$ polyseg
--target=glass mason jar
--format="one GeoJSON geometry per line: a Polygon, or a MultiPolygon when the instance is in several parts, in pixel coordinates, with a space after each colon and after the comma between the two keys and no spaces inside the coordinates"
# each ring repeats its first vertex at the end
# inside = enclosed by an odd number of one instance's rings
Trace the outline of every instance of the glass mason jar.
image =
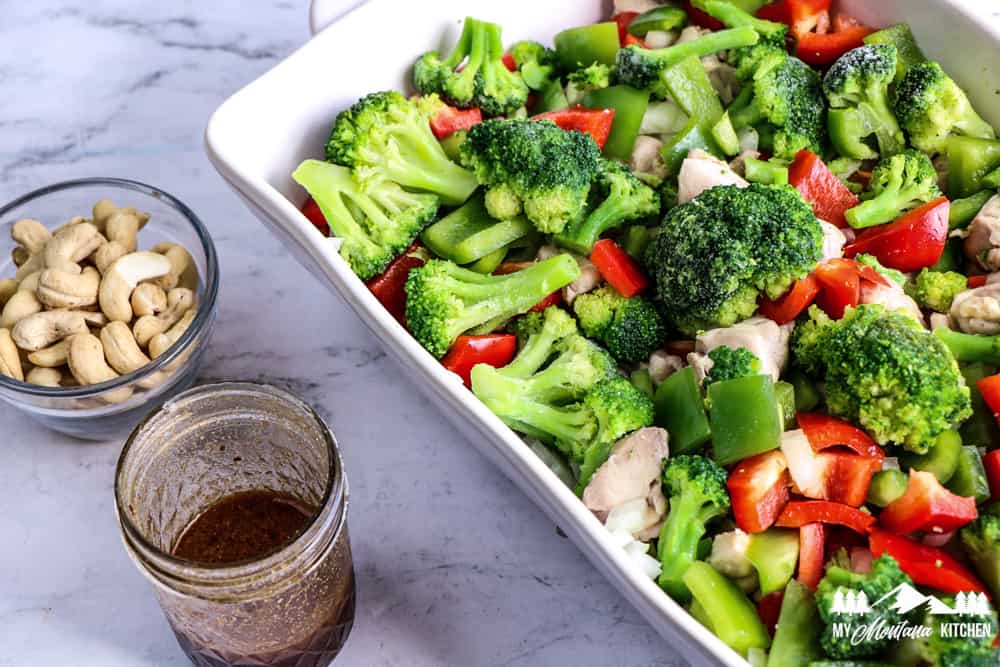
{"type": "Polygon", "coordinates": [[[196,387],[170,400],[140,424],[125,444],[116,472],[116,510],[126,550],[140,571],[152,582],[160,604],[184,651],[196,665],[207,667],[282,665],[308,667],[329,665],[346,640],[353,623],[355,597],[353,567],[346,522],[348,490],[335,438],[309,405],[275,387],[245,383],[221,383],[196,387]],[[316,511],[297,537],[276,551],[247,562],[217,565],[193,563],[170,555],[186,528],[210,506],[236,493],[264,490],[291,496],[316,511]]]}

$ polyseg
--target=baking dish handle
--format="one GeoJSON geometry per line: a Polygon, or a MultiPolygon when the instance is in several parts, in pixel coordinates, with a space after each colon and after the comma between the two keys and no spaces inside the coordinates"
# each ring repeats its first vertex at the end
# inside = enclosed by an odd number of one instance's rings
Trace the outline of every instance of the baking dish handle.
{"type": "Polygon", "coordinates": [[[311,34],[316,34],[352,10],[364,4],[368,0],[312,0],[309,15],[311,34]]]}

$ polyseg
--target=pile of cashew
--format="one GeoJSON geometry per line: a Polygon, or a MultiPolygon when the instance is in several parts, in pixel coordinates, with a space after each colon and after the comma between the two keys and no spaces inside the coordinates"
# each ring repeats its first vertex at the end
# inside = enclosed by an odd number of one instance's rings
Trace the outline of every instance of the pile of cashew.
{"type": "MultiPolygon", "coordinates": [[[[134,371],[160,356],[187,331],[196,314],[195,294],[199,279],[193,259],[185,248],[175,243],[159,243],[147,251],[138,251],[137,235],[150,219],[133,208],[121,208],[105,198],[94,205],[91,219],[78,216],[51,232],[39,221],[25,218],[15,222],[10,233],[17,245],[11,254],[17,270],[13,278],[0,278],[0,374],[17,380],[50,387],[97,384],[134,371]]],[[[101,397],[110,403],[129,399],[133,391],[126,388],[101,397]]],[[[163,381],[162,372],[144,382],[147,389],[163,381]]]]}

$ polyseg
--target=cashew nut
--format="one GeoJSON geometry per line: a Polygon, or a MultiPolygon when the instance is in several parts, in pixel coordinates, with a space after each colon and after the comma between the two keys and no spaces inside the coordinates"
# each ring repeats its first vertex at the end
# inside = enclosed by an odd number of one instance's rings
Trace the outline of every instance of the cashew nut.
{"type": "Polygon", "coordinates": [[[54,368],[36,367],[27,374],[25,379],[28,383],[48,387],[59,387],[62,379],[62,373],[58,370],[54,368]]]}
{"type": "Polygon", "coordinates": [[[15,277],[15,281],[23,281],[27,276],[40,271],[45,268],[44,261],[44,252],[38,254],[32,255],[19,265],[15,277]]]}
{"type": "Polygon", "coordinates": [[[93,257],[94,264],[102,274],[106,273],[109,267],[118,259],[128,254],[128,250],[118,242],[109,242],[102,245],[94,252],[93,257]]]}
{"type": "Polygon", "coordinates": [[[181,277],[193,264],[193,260],[190,254],[183,246],[172,243],[160,243],[153,246],[152,250],[162,254],[167,257],[171,265],[171,271],[167,274],[154,282],[166,291],[178,286],[181,277]]]}
{"type": "Polygon", "coordinates": [[[18,284],[17,280],[10,278],[5,279],[0,279],[0,308],[7,303],[12,296],[18,291],[18,284]]]}
{"type": "Polygon", "coordinates": [[[104,230],[108,242],[97,250],[94,255],[95,264],[102,273],[117,259],[137,249],[137,236],[140,225],[139,219],[135,213],[125,209],[117,209],[106,219],[104,230]]]}
{"type": "Polygon", "coordinates": [[[37,220],[27,218],[16,221],[12,227],[11,234],[12,239],[25,248],[30,255],[35,255],[41,253],[50,239],[51,234],[45,226],[37,220]]]}
{"type": "Polygon", "coordinates": [[[103,346],[106,359],[113,369],[121,374],[126,374],[134,371],[149,363],[150,359],[139,347],[128,325],[123,322],[115,321],[110,323],[101,330],[100,339],[103,346]]]}
{"type": "Polygon", "coordinates": [[[196,308],[191,308],[184,313],[180,320],[166,332],[154,336],[149,342],[149,349],[150,357],[154,359],[158,358],[186,332],[194,318],[196,314],[196,308]]]}
{"type": "Polygon", "coordinates": [[[42,303],[51,308],[77,308],[97,303],[98,290],[102,277],[96,268],[88,266],[78,275],[58,269],[45,269],[40,275],[37,296],[42,303]]]}
{"type": "Polygon", "coordinates": [[[102,199],[94,205],[92,213],[93,223],[97,226],[100,231],[104,232],[108,221],[115,213],[120,212],[126,213],[134,216],[137,220],[139,229],[143,228],[148,221],[150,216],[147,214],[138,212],[134,207],[120,208],[109,199],[102,199]]]}
{"type": "Polygon", "coordinates": [[[11,328],[24,318],[40,312],[44,308],[38,300],[34,289],[29,289],[32,283],[37,284],[37,273],[21,283],[17,292],[7,300],[0,317],[0,328],[11,328]]]}
{"type": "Polygon", "coordinates": [[[184,313],[194,306],[194,293],[186,288],[174,288],[167,294],[167,309],[158,315],[154,316],[149,315],[138,318],[133,325],[133,333],[140,346],[147,346],[153,337],[164,332],[180,320],[184,313]]]}
{"type": "Polygon", "coordinates": [[[99,301],[101,308],[110,320],[129,322],[133,314],[130,302],[131,293],[138,283],[165,275],[171,271],[171,263],[165,256],[152,252],[134,252],[118,259],[109,267],[101,283],[99,291],[99,301]]]}
{"type": "Polygon", "coordinates": [[[0,374],[22,382],[24,378],[21,362],[20,354],[14,341],[12,338],[10,330],[5,328],[0,328],[0,374]]]}
{"type": "Polygon", "coordinates": [[[88,257],[106,241],[94,225],[89,223],[81,223],[62,228],[57,231],[45,247],[44,252],[44,262],[46,268],[56,268],[71,273],[78,274],[82,271],[79,262],[88,257]]]}
{"type": "Polygon", "coordinates": [[[11,253],[11,257],[14,264],[19,268],[25,264],[31,256],[27,249],[21,246],[16,246],[11,253]]]}
{"type": "Polygon", "coordinates": [[[23,350],[30,352],[38,351],[74,334],[88,333],[87,323],[80,311],[58,310],[52,310],[36,313],[24,318],[17,322],[11,331],[15,343],[23,350]]]}
{"type": "Polygon", "coordinates": [[[100,328],[108,324],[109,320],[104,313],[98,310],[80,310],[78,311],[74,311],[80,313],[89,327],[100,328]]]}
{"type": "Polygon", "coordinates": [[[130,301],[134,315],[140,317],[148,315],[154,315],[163,311],[167,306],[167,299],[166,292],[158,286],[152,283],[140,283],[132,293],[130,301]]]}
{"type": "Polygon", "coordinates": [[[66,340],[61,340],[53,345],[28,354],[28,361],[36,367],[51,368],[57,368],[65,364],[67,360],[67,344],[66,340]]]}
{"type": "MultiPolygon", "coordinates": [[[[119,376],[105,361],[103,346],[97,337],[89,333],[81,333],[71,337],[68,342],[68,365],[73,376],[82,385],[95,384],[115,379],[119,376]]],[[[132,393],[131,388],[124,387],[102,396],[102,400],[111,403],[117,403],[128,399],[132,393]]]]}

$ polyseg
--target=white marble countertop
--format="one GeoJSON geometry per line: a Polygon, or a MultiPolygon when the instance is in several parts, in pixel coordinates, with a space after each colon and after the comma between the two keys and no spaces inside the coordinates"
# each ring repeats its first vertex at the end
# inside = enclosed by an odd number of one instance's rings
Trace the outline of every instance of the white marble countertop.
{"type": "MultiPolygon", "coordinates": [[[[438,665],[681,665],[683,661],[585,560],[571,543],[422,399],[344,305],[299,266],[241,204],[211,168],[201,146],[206,118],[228,95],[275,64],[308,37],[306,1],[94,0],[90,2],[0,0],[0,91],[0,202],[55,181],[88,176],[120,176],[153,183],[184,200],[209,225],[219,250],[223,275],[218,323],[201,379],[236,378],[268,382],[289,388],[313,404],[334,428],[343,446],[352,493],[350,524],[358,577],[359,607],[355,629],[337,665],[438,665]]],[[[0,403],[0,666],[57,665],[116,667],[186,664],[148,586],[124,554],[113,512],[113,470],[122,443],[80,443],[42,429],[0,403]]]]}

